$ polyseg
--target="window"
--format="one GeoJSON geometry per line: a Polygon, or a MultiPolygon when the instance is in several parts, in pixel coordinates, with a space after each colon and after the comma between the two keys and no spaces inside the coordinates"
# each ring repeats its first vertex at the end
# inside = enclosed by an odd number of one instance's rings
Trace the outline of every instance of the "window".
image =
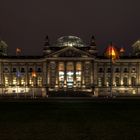
{"type": "Polygon", "coordinates": [[[13,72],[16,72],[17,71],[16,68],[13,68],[13,72]]]}
{"type": "Polygon", "coordinates": [[[99,87],[103,86],[103,79],[104,78],[100,77],[98,79],[98,85],[99,87]]]}
{"type": "Polygon", "coordinates": [[[58,67],[59,75],[59,86],[61,89],[64,85],[64,63],[62,62],[60,62],[58,67]]]}
{"type": "Polygon", "coordinates": [[[107,73],[110,73],[111,72],[111,68],[108,68],[107,71],[107,73]]]}
{"type": "Polygon", "coordinates": [[[124,73],[127,73],[128,71],[128,69],[126,68],[124,68],[124,73]]]}
{"type": "Polygon", "coordinates": [[[29,85],[32,86],[33,86],[33,82],[32,77],[29,77],[29,85]]]}
{"type": "Polygon", "coordinates": [[[9,71],[8,67],[5,67],[4,70],[5,73],[9,72],[9,71]]]}
{"type": "Polygon", "coordinates": [[[115,85],[118,86],[120,85],[120,78],[119,77],[115,77],[115,85]]]}
{"type": "Polygon", "coordinates": [[[29,72],[33,72],[33,68],[29,68],[29,72]]]}
{"type": "Polygon", "coordinates": [[[99,68],[98,72],[101,73],[103,72],[103,68],[99,68]]]}
{"type": "Polygon", "coordinates": [[[119,67],[118,69],[117,67],[115,70],[116,73],[119,73],[120,71],[119,67]]]}
{"type": "Polygon", "coordinates": [[[123,85],[126,86],[128,85],[128,79],[129,78],[125,77],[123,79],[123,85]]]}
{"type": "Polygon", "coordinates": [[[112,80],[110,77],[107,77],[106,82],[106,86],[111,86],[112,82],[111,84],[112,80]]]}
{"type": "Polygon", "coordinates": [[[9,84],[9,78],[7,77],[4,78],[5,82],[5,86],[8,86],[9,84]]]}
{"type": "Polygon", "coordinates": [[[136,86],[136,77],[131,77],[131,84],[132,86],[136,86]]]}
{"type": "Polygon", "coordinates": [[[24,86],[25,84],[25,80],[22,76],[21,81],[21,86],[24,86]]]}
{"type": "Polygon", "coordinates": [[[39,68],[41,67],[37,68],[37,72],[41,72],[41,68],[39,68]]]}
{"type": "Polygon", "coordinates": [[[136,68],[133,67],[131,70],[132,73],[135,73],[136,72],[136,68]]]}
{"type": "Polygon", "coordinates": [[[13,85],[17,85],[17,78],[15,77],[13,77],[12,85],[13,83],[13,85]]]}
{"type": "Polygon", "coordinates": [[[76,65],[76,87],[81,87],[81,80],[82,70],[82,66],[80,62],[79,61],[76,65]]]}
{"type": "Polygon", "coordinates": [[[21,72],[24,73],[25,71],[25,69],[23,68],[21,68],[21,72]]]}
{"type": "Polygon", "coordinates": [[[41,87],[42,85],[42,77],[40,75],[37,79],[37,85],[41,87]]]}

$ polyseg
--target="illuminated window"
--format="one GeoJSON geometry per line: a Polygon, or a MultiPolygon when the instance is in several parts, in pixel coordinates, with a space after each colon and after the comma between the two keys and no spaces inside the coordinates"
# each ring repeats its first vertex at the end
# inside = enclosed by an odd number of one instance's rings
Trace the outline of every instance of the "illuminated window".
{"type": "Polygon", "coordinates": [[[29,77],[29,85],[33,86],[33,82],[32,77],[29,77]]]}
{"type": "Polygon", "coordinates": [[[21,85],[24,86],[25,84],[25,79],[23,78],[21,78],[21,85]]]}
{"type": "Polygon", "coordinates": [[[82,70],[82,66],[80,62],[76,64],[76,87],[81,87],[81,78],[82,70]]]}
{"type": "Polygon", "coordinates": [[[9,79],[10,78],[6,77],[4,79],[5,82],[5,86],[8,86],[9,84],[9,79]]]}
{"type": "Polygon", "coordinates": [[[98,85],[99,87],[103,86],[103,79],[104,78],[100,77],[98,79],[98,85]]]}
{"type": "Polygon", "coordinates": [[[106,86],[110,86],[111,84],[110,85],[111,81],[110,77],[107,77],[106,82],[106,86]]]}
{"type": "Polygon", "coordinates": [[[17,85],[17,78],[15,77],[13,77],[12,85],[13,83],[13,85],[17,85]]]}
{"type": "Polygon", "coordinates": [[[136,90],[132,90],[132,94],[135,95],[136,94],[136,90]]]}
{"type": "Polygon", "coordinates": [[[67,62],[67,86],[68,88],[72,88],[73,87],[74,77],[74,67],[73,63],[69,62],[68,64],[67,62]]]}
{"type": "Polygon", "coordinates": [[[42,78],[43,77],[39,76],[37,78],[37,85],[41,87],[42,85],[42,78]]]}

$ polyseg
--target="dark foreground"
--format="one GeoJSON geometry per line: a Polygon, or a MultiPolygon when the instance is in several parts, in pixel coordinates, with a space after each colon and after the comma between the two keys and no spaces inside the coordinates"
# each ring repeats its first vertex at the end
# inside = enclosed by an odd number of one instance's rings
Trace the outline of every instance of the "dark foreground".
{"type": "Polygon", "coordinates": [[[0,140],[140,140],[140,100],[113,100],[115,101],[109,100],[48,100],[50,101],[36,102],[30,101],[24,102],[20,101],[20,102],[14,101],[16,102],[0,102],[0,140]]]}

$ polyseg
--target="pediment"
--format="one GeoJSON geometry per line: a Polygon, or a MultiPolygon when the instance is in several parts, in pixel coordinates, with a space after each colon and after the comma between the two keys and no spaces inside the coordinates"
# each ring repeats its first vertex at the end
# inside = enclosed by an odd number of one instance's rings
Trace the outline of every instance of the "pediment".
{"type": "Polygon", "coordinates": [[[66,48],[65,48],[54,53],[49,56],[50,57],[90,57],[91,55],[86,52],[83,51],[79,49],[72,47],[68,47],[66,48]]]}

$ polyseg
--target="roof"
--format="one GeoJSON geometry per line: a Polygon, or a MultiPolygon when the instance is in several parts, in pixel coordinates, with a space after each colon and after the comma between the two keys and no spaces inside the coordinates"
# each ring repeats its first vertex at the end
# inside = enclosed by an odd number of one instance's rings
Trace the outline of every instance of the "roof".
{"type": "Polygon", "coordinates": [[[43,56],[0,56],[0,59],[38,59],[43,58],[43,56]]]}

